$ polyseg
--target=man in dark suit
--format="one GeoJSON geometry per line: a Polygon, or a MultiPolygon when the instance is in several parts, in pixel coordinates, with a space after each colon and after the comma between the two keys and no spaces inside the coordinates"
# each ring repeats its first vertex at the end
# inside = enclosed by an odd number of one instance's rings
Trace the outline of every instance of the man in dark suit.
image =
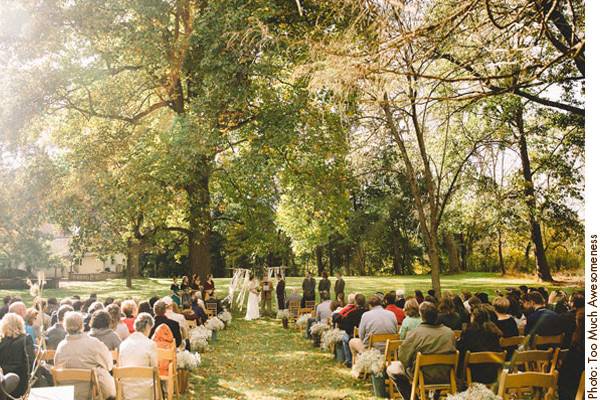
{"type": "Polygon", "coordinates": [[[149,337],[152,337],[156,329],[162,324],[164,324],[168,326],[172,333],[176,343],[176,346],[179,347],[182,342],[182,338],[180,326],[178,322],[170,319],[165,316],[167,310],[167,306],[165,302],[161,300],[155,302],[153,309],[155,317],[154,316],[155,323],[150,332],[149,337]]]}
{"type": "Polygon", "coordinates": [[[280,272],[277,276],[276,295],[278,307],[278,310],[283,310],[286,308],[285,299],[285,281],[282,276],[280,272]]]}
{"type": "Polygon", "coordinates": [[[340,300],[341,298],[342,302],[345,298],[344,296],[345,288],[345,282],[340,272],[336,272],[336,281],[334,286],[335,296],[335,300],[340,300]]]}
{"type": "Polygon", "coordinates": [[[306,301],[314,301],[315,299],[316,280],[312,276],[311,272],[307,272],[306,277],[303,282],[302,286],[303,292],[302,302],[301,306],[305,308],[306,301]]]}
{"type": "Polygon", "coordinates": [[[528,335],[552,336],[559,335],[564,332],[563,324],[559,315],[555,312],[546,308],[546,303],[544,297],[538,291],[531,291],[523,297],[523,308],[524,308],[527,320],[525,328],[525,334],[528,335]]]}

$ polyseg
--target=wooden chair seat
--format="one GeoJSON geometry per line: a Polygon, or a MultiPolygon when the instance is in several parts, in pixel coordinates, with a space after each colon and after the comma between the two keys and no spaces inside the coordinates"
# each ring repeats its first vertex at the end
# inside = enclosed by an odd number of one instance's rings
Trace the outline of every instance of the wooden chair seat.
{"type": "Polygon", "coordinates": [[[115,381],[116,389],[116,400],[123,400],[123,379],[152,379],[153,383],[153,400],[163,400],[161,385],[160,387],[160,377],[157,368],[149,367],[115,367],[113,370],[113,377],[115,381]]]}
{"type": "Polygon", "coordinates": [[[459,351],[445,354],[427,354],[417,353],[415,364],[414,374],[411,393],[411,400],[415,400],[418,396],[420,400],[427,400],[426,392],[431,391],[441,391],[452,394],[457,393],[457,387],[456,374],[459,358],[459,351]],[[434,366],[445,366],[449,367],[449,383],[442,383],[426,384],[423,371],[423,367],[434,366]]]}
{"type": "Polygon", "coordinates": [[[84,369],[62,368],[52,367],[51,372],[55,386],[63,384],[72,384],[76,382],[86,383],[90,384],[90,392],[92,400],[100,400],[101,398],[98,378],[95,371],[91,369],[84,369]]]}
{"type": "MultiPolygon", "coordinates": [[[[519,393],[523,391],[523,389],[529,389],[531,393],[536,389],[542,389],[543,399],[548,400],[553,399],[557,385],[558,377],[558,371],[551,373],[528,372],[512,374],[505,371],[501,375],[499,383],[498,394],[502,399],[515,399],[515,391],[519,393]]],[[[528,394],[525,398],[530,398],[528,394]]]]}
{"type": "MultiPolygon", "coordinates": [[[[473,352],[467,351],[465,355],[464,364],[464,375],[467,386],[471,386],[473,382],[472,375],[472,368],[482,364],[495,365],[497,366],[498,372],[497,380],[499,380],[506,358],[507,352],[473,352]]],[[[490,384],[486,384],[487,386],[491,386],[490,384]]]]}

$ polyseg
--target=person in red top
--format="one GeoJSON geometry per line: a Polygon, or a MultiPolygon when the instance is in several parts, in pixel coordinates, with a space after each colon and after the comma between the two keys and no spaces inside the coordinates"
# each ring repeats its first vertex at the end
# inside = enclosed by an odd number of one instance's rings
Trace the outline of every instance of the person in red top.
{"type": "Polygon", "coordinates": [[[345,317],[352,311],[356,308],[355,299],[355,295],[356,294],[352,293],[348,295],[348,303],[336,314],[339,314],[341,318],[345,317]]]}
{"type": "Polygon", "coordinates": [[[127,300],[122,302],[121,307],[121,311],[124,315],[123,321],[127,327],[129,331],[129,333],[133,333],[135,331],[134,326],[134,322],[137,315],[137,303],[133,300],[127,300]]]}
{"type": "Polygon", "coordinates": [[[405,317],[405,314],[403,310],[395,305],[396,297],[396,296],[395,292],[388,292],[385,296],[384,298],[386,305],[385,309],[394,313],[396,317],[398,325],[401,325],[405,317]]]}

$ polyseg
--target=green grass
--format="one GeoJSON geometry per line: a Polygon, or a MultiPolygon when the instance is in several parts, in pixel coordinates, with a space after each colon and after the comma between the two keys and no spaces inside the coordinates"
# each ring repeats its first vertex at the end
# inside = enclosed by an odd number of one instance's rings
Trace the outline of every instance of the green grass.
{"type": "MultiPolygon", "coordinates": [[[[352,379],[349,370],[335,363],[331,355],[313,347],[296,329],[283,330],[278,320],[267,319],[251,322],[245,321],[235,312],[232,327],[220,332],[218,342],[202,355],[202,366],[196,375],[191,377],[188,400],[200,398],[217,400],[237,399],[371,399],[371,388],[369,383],[352,379]]],[[[84,298],[96,292],[101,300],[109,296],[119,299],[131,298],[146,299],[154,295],[169,295],[170,279],[135,279],[133,289],[126,289],[123,280],[110,280],[103,282],[61,282],[61,289],[45,290],[44,297],[65,297],[77,294],[84,298]]],[[[442,280],[443,290],[459,291],[465,289],[475,292],[482,291],[493,294],[495,290],[522,284],[540,286],[534,279],[515,277],[503,277],[489,273],[469,273],[444,276],[442,280]]],[[[419,276],[395,277],[346,277],[346,293],[361,292],[367,295],[380,291],[404,289],[407,294],[418,288],[425,291],[431,287],[429,276],[419,276]]],[[[218,293],[221,298],[226,294],[229,278],[215,279],[218,293]]],[[[32,298],[26,290],[14,291],[1,290],[0,297],[8,294],[19,295],[28,302],[32,298]]],[[[301,287],[302,278],[287,278],[287,290],[301,287]]],[[[581,286],[583,282],[560,284],[561,289],[571,290],[581,286]]],[[[557,286],[547,285],[550,289],[557,286]]]]}

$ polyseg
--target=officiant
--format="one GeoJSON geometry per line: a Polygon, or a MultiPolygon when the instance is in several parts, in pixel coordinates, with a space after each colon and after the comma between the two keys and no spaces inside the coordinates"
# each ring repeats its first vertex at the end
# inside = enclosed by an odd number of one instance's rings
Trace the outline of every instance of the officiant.
{"type": "Polygon", "coordinates": [[[263,315],[271,315],[272,311],[272,300],[273,284],[269,278],[268,274],[265,274],[261,282],[261,310],[263,315]]]}

